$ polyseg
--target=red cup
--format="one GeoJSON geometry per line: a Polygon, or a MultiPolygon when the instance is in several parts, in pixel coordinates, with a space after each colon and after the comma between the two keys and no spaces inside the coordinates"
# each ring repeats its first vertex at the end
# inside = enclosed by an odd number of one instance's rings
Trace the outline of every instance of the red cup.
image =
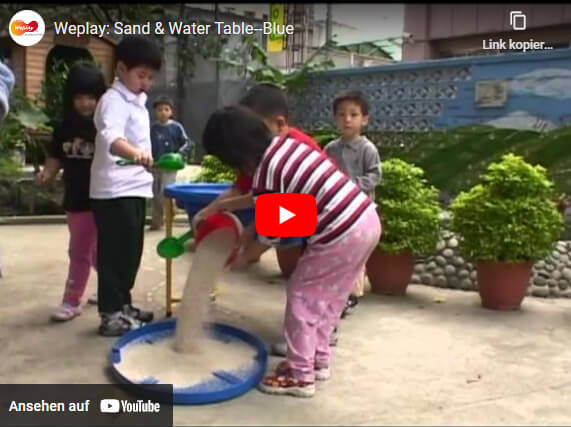
{"type": "Polygon", "coordinates": [[[226,265],[232,264],[238,255],[240,247],[240,238],[243,228],[239,219],[233,214],[229,212],[219,212],[209,216],[199,223],[194,243],[194,248],[196,249],[201,241],[212,232],[223,228],[227,228],[233,231],[235,238],[235,246],[226,263],[226,265]]]}

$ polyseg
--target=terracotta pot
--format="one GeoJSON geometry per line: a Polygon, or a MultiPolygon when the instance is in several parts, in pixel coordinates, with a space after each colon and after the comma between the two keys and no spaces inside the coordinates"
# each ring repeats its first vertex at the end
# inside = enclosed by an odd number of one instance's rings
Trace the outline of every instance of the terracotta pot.
{"type": "Polygon", "coordinates": [[[527,289],[532,270],[533,262],[515,263],[493,262],[476,262],[478,289],[482,303],[485,308],[497,310],[515,310],[519,308],[526,294],[527,289]]]}
{"type": "Polygon", "coordinates": [[[413,273],[414,265],[414,257],[412,253],[391,254],[376,250],[371,255],[366,265],[367,275],[371,285],[371,289],[373,293],[387,295],[405,295],[413,273]]]}
{"type": "Polygon", "coordinates": [[[279,266],[282,273],[284,277],[288,278],[293,272],[295,268],[297,263],[303,252],[303,247],[293,247],[291,248],[276,248],[276,253],[279,266]]]}

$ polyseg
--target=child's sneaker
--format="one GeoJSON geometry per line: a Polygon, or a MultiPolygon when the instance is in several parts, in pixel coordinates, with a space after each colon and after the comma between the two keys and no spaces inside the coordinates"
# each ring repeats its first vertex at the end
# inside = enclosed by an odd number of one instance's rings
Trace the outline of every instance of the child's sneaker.
{"type": "Polygon", "coordinates": [[[120,336],[134,329],[140,328],[141,324],[134,319],[127,316],[122,312],[117,312],[113,313],[101,313],[101,323],[99,329],[99,334],[103,336],[110,337],[120,336]]]}
{"type": "Polygon", "coordinates": [[[342,313],[341,318],[345,318],[348,315],[353,313],[355,309],[356,306],[358,305],[359,301],[358,297],[354,296],[355,295],[350,295],[346,303],[346,305],[342,313]]]}
{"type": "Polygon", "coordinates": [[[98,303],[98,296],[97,292],[95,292],[89,297],[87,302],[92,305],[97,305],[98,303]]]}
{"type": "Polygon", "coordinates": [[[297,397],[303,397],[307,398],[312,397],[315,393],[315,382],[307,382],[299,380],[293,377],[289,369],[285,369],[285,371],[278,373],[277,369],[275,375],[266,376],[259,385],[260,391],[270,394],[281,395],[289,395],[297,397]]]}
{"type": "Polygon", "coordinates": [[[71,320],[81,314],[81,308],[78,306],[76,307],[66,303],[63,303],[52,313],[51,318],[52,320],[58,322],[63,322],[71,320]]]}
{"type": "Polygon", "coordinates": [[[154,318],[154,313],[151,311],[146,311],[136,307],[132,305],[125,305],[122,313],[131,318],[141,322],[146,323],[152,322],[154,318]]]}
{"type": "Polygon", "coordinates": [[[329,366],[324,367],[320,367],[316,366],[315,369],[315,379],[318,381],[326,381],[330,379],[331,377],[331,370],[329,366]]]}

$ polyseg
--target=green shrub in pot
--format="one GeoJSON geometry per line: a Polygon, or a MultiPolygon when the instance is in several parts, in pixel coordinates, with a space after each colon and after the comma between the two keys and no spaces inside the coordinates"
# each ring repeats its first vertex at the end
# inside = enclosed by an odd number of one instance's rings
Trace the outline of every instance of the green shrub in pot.
{"type": "Polygon", "coordinates": [[[481,178],[481,182],[468,191],[460,193],[451,205],[452,217],[452,228],[460,237],[460,246],[465,257],[476,263],[478,275],[478,284],[484,307],[500,309],[513,309],[519,307],[525,294],[533,262],[549,255],[562,230],[564,220],[554,201],[556,197],[553,183],[547,178],[546,169],[541,166],[534,166],[526,162],[522,157],[506,153],[499,162],[491,164],[481,178]],[[503,296],[491,296],[492,302],[484,301],[487,297],[488,288],[494,288],[494,292],[510,292],[503,296]],[[519,284],[511,283],[517,279],[519,284]]]}
{"type": "Polygon", "coordinates": [[[411,278],[414,265],[414,255],[429,255],[435,250],[440,237],[442,210],[438,201],[438,190],[428,183],[421,168],[397,158],[382,162],[382,182],[376,189],[376,201],[382,224],[382,236],[377,248],[367,263],[367,271],[373,292],[393,295],[406,293],[406,288],[411,278]]]}

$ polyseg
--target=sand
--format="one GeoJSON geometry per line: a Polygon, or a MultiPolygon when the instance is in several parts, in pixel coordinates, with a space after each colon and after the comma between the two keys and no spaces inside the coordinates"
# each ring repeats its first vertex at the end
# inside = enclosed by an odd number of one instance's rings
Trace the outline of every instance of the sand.
{"type": "Polygon", "coordinates": [[[174,336],[160,341],[153,344],[141,343],[128,346],[122,353],[122,361],[116,368],[126,377],[135,382],[140,382],[149,377],[159,379],[161,384],[172,384],[176,388],[191,386],[202,382],[212,377],[213,371],[234,371],[253,364],[256,353],[255,348],[242,341],[237,340],[226,343],[209,337],[202,341],[202,349],[189,353],[181,353],[174,350],[174,336]]]}
{"type": "Polygon", "coordinates": [[[221,229],[213,232],[204,238],[197,247],[193,258],[193,262],[187,278],[180,307],[177,312],[177,324],[175,344],[176,351],[190,353],[202,347],[207,335],[204,326],[210,322],[210,294],[223,272],[226,262],[232,251],[235,244],[235,236],[230,229],[221,229]]]}
{"type": "Polygon", "coordinates": [[[121,355],[122,359],[117,368],[125,377],[138,382],[150,377],[154,377],[164,384],[173,384],[174,388],[193,385],[212,377],[212,371],[235,371],[252,363],[257,350],[240,340],[233,340],[227,343],[214,339],[207,326],[210,322],[210,293],[223,272],[227,260],[235,244],[235,236],[231,230],[222,229],[213,232],[203,239],[195,252],[184,290],[180,306],[177,312],[177,326],[175,336],[158,341],[152,344],[143,342],[134,344],[124,349],[121,355]]]}

